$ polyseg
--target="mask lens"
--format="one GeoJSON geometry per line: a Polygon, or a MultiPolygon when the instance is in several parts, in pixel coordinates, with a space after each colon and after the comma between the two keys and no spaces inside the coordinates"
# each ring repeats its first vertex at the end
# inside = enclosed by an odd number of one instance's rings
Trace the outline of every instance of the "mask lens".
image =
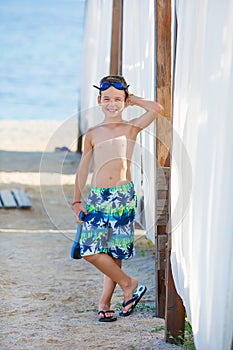
{"type": "Polygon", "coordinates": [[[111,86],[110,82],[103,82],[100,88],[101,91],[102,89],[102,91],[107,89],[111,86]]]}
{"type": "Polygon", "coordinates": [[[121,82],[113,82],[112,84],[116,89],[121,90],[125,90],[125,88],[121,82]]]}

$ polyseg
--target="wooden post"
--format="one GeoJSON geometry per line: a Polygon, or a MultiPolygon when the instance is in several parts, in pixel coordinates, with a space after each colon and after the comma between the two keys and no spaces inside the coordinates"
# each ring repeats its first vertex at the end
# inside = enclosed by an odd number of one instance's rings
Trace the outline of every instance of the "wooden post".
{"type": "Polygon", "coordinates": [[[80,112],[81,114],[80,108],[81,110],[80,106],[80,102],[79,100],[78,111],[78,128],[77,143],[77,147],[76,152],[78,153],[82,153],[82,152],[83,136],[81,132],[80,123],[80,112]]]}
{"type": "Polygon", "coordinates": [[[78,128],[77,141],[77,145],[76,152],[78,153],[82,153],[82,146],[83,140],[83,136],[81,132],[80,125],[80,102],[79,100],[78,109],[78,128]]]}
{"type": "MultiPolygon", "coordinates": [[[[169,169],[170,165],[170,150],[172,134],[172,90],[171,67],[171,60],[172,56],[171,47],[171,0],[155,0],[156,18],[156,100],[164,106],[164,114],[167,119],[159,118],[157,125],[157,152],[158,166],[165,167],[169,169]]],[[[171,239],[171,234],[166,233],[172,231],[165,226],[157,226],[158,241],[161,235],[164,237],[167,235],[168,243],[163,246],[158,253],[159,264],[160,268],[158,272],[158,316],[166,319],[166,326],[165,333],[166,341],[173,343],[180,341],[179,336],[184,336],[184,308],[181,300],[176,291],[171,271],[170,259],[171,239]],[[163,263],[166,257],[166,267],[163,263]]]]}
{"type": "Polygon", "coordinates": [[[166,280],[167,284],[166,303],[165,326],[165,338],[167,342],[172,343],[178,344],[182,344],[184,339],[185,323],[185,311],[182,300],[177,293],[172,275],[170,259],[171,250],[168,247],[167,254],[167,276],[166,280]]]}
{"type": "MultiPolygon", "coordinates": [[[[172,243],[171,238],[171,232],[168,236],[168,242],[166,252],[166,296],[165,319],[165,328],[166,332],[165,337],[167,342],[178,344],[182,344],[184,339],[185,323],[185,309],[183,305],[182,299],[180,297],[177,293],[172,275],[171,264],[170,260],[172,243]]],[[[170,216],[171,212],[170,203],[171,205],[170,183],[169,185],[169,206],[168,211],[170,216]]],[[[167,227],[169,233],[171,230],[171,220],[170,223],[170,227],[167,227]]]]}
{"type": "Polygon", "coordinates": [[[122,73],[122,49],[123,27],[123,0],[113,0],[112,22],[112,28],[111,49],[110,74],[111,75],[121,75],[122,73]]]}
{"type": "MultiPolygon", "coordinates": [[[[171,120],[172,97],[171,95],[171,0],[157,0],[156,3],[156,100],[164,106],[164,113],[167,120],[170,124],[171,120]]],[[[157,122],[157,158],[159,167],[167,167],[169,170],[170,164],[170,154],[171,130],[167,130],[168,123],[164,122],[163,118],[159,118],[157,122]]],[[[165,276],[166,266],[164,263],[166,256],[166,244],[164,239],[164,245],[159,247],[158,256],[158,263],[159,269],[157,273],[158,275],[158,292],[157,290],[158,308],[157,313],[158,317],[165,318],[165,312],[166,297],[165,276]]],[[[158,242],[161,236],[165,237],[167,233],[166,225],[159,225],[157,228],[158,242]]]]}

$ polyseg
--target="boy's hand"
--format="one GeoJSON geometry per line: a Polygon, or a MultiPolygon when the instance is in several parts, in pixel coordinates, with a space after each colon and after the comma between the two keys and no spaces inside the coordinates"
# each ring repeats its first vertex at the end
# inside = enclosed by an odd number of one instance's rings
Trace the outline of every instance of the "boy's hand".
{"type": "Polygon", "coordinates": [[[145,108],[148,112],[148,110],[152,110],[157,113],[162,115],[164,113],[164,109],[162,105],[157,102],[148,100],[134,95],[130,93],[128,96],[127,101],[127,106],[132,106],[136,105],[140,107],[145,108]]]}
{"type": "Polygon", "coordinates": [[[133,96],[135,96],[131,93],[129,93],[127,100],[127,105],[133,106],[134,105],[133,100],[133,96]]]}
{"type": "Polygon", "coordinates": [[[79,216],[81,211],[84,212],[85,216],[87,213],[87,212],[85,208],[83,207],[81,203],[77,203],[73,205],[73,208],[75,220],[76,223],[81,224],[83,223],[83,221],[79,219],[79,216]]]}

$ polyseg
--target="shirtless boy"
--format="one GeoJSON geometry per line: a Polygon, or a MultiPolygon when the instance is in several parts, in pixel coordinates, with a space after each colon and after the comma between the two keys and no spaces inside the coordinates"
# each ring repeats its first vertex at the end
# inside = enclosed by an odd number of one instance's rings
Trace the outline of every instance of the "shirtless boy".
{"type": "Polygon", "coordinates": [[[130,170],[130,166],[135,143],[138,133],[152,123],[163,109],[158,103],[129,94],[127,84],[122,76],[106,76],[100,82],[98,103],[104,113],[104,119],[102,123],[88,130],[85,136],[84,148],[81,160],[76,174],[75,189],[73,206],[76,223],[83,223],[82,235],[80,240],[81,254],[85,260],[91,263],[104,274],[103,292],[99,302],[99,322],[110,322],[118,319],[110,309],[111,299],[117,283],[122,290],[124,298],[120,315],[125,317],[130,315],[146,290],[145,286],[138,286],[138,281],[124,273],[122,269],[122,260],[131,257],[134,251],[134,221],[136,209],[136,196],[130,170]],[[129,105],[136,105],[145,109],[145,113],[139,117],[128,121],[122,120],[122,111],[129,105]],[[90,192],[85,206],[82,205],[82,194],[87,178],[92,157],[93,157],[93,173],[90,192]],[[86,214],[84,222],[79,220],[80,210],[86,214]]]}

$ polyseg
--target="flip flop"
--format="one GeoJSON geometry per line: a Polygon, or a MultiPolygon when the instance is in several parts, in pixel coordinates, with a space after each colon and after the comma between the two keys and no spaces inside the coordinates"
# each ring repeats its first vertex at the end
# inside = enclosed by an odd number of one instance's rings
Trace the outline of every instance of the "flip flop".
{"type": "Polygon", "coordinates": [[[119,315],[124,317],[128,316],[132,314],[136,306],[141,299],[145,293],[147,289],[147,287],[143,285],[140,285],[135,291],[133,294],[133,298],[127,301],[122,303],[123,308],[132,303],[132,305],[127,312],[120,311],[119,314],[119,315]]]}
{"type": "Polygon", "coordinates": [[[112,310],[108,310],[106,311],[100,310],[98,313],[99,316],[101,314],[105,317],[100,317],[99,320],[99,322],[112,322],[117,320],[117,316],[106,316],[106,314],[111,313],[116,313],[112,310]]]}

